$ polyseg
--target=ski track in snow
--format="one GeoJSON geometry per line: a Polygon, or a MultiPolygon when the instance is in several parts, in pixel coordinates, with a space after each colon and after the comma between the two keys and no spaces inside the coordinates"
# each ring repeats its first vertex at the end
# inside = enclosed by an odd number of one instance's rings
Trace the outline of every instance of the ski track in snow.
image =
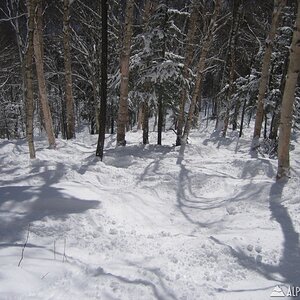
{"type": "MultiPolygon", "coordinates": [[[[108,136],[106,140],[107,145],[103,162],[98,161],[94,155],[97,137],[84,132],[72,141],[58,140],[57,150],[47,149],[45,140],[40,139],[36,141],[37,159],[29,162],[26,141],[0,141],[0,165],[1,169],[0,192],[0,299],[230,299],[268,299],[276,284],[300,284],[299,215],[299,145],[295,142],[295,148],[292,152],[292,177],[287,184],[273,184],[276,173],[276,161],[260,155],[256,158],[251,156],[249,138],[238,140],[234,135],[223,140],[203,130],[191,135],[190,144],[183,148],[171,146],[140,145],[141,132],[127,133],[128,145],[124,148],[115,148],[115,136],[108,136]],[[20,267],[18,265],[29,225],[29,238],[20,267]]],[[[162,143],[171,145],[174,139],[174,133],[166,132],[162,143]]],[[[156,140],[153,132],[150,140],[156,140]]]]}

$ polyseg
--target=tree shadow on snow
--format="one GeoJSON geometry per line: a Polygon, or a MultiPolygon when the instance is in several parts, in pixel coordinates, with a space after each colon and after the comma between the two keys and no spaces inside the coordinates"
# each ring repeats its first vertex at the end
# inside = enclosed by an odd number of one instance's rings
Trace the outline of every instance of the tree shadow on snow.
{"type": "Polygon", "coordinates": [[[248,269],[256,272],[269,280],[278,281],[284,284],[300,287],[300,253],[299,234],[295,230],[292,219],[289,214],[288,210],[281,202],[283,189],[286,183],[283,179],[273,184],[270,190],[269,201],[269,208],[271,213],[271,217],[280,225],[284,240],[283,245],[282,255],[278,265],[275,265],[263,263],[256,263],[252,258],[248,256],[246,252],[239,248],[235,249],[229,245],[227,245],[215,238],[211,237],[216,243],[229,247],[231,253],[237,260],[240,265],[248,269]],[[283,278],[282,280],[278,278],[278,274],[283,278]]]}
{"type": "MultiPolygon", "coordinates": [[[[211,133],[210,138],[206,139],[203,141],[203,145],[207,146],[210,143],[212,143],[217,146],[217,149],[221,148],[221,146],[223,146],[227,147],[234,143],[238,143],[239,139],[237,137],[237,132],[234,132],[228,135],[228,137],[223,137],[221,131],[219,130],[215,130],[211,133]]],[[[237,149],[237,146],[236,147],[237,149]]]]}
{"type": "MultiPolygon", "coordinates": [[[[185,185],[185,181],[189,183],[188,188],[189,191],[191,191],[190,182],[190,178],[189,174],[190,172],[186,167],[184,163],[184,154],[186,145],[184,143],[180,148],[178,158],[176,164],[180,166],[180,168],[176,193],[177,206],[182,215],[184,216],[187,221],[195,225],[197,225],[201,227],[208,227],[217,223],[219,221],[205,222],[195,221],[185,209],[205,209],[207,208],[197,207],[194,205],[186,204],[186,202],[193,202],[186,199],[188,198],[187,193],[186,195],[187,189],[185,185]]],[[[197,201],[195,201],[195,203],[200,203],[197,201]]],[[[212,208],[211,206],[208,208],[212,208]]]]}
{"type": "Polygon", "coordinates": [[[70,214],[81,213],[89,209],[95,208],[102,202],[94,200],[83,200],[67,194],[63,188],[59,188],[51,185],[58,182],[64,172],[64,168],[63,164],[58,164],[57,169],[49,170],[46,165],[41,168],[37,166],[33,167],[30,174],[22,175],[20,179],[17,178],[12,181],[1,181],[0,192],[0,213],[1,217],[0,238],[0,242],[16,242],[21,240],[30,223],[48,217],[64,219],[70,214]],[[16,183],[24,181],[29,182],[40,179],[43,184],[27,186],[15,185],[16,183]]]}

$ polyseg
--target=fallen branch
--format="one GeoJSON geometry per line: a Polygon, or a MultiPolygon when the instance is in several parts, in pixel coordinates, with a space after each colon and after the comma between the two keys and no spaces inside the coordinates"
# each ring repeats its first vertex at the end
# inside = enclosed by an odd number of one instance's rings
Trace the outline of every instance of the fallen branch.
{"type": "Polygon", "coordinates": [[[29,223],[28,227],[26,240],[22,249],[21,259],[20,260],[18,264],[18,266],[19,268],[24,257],[24,252],[28,242],[30,229],[30,225],[29,223]]]}

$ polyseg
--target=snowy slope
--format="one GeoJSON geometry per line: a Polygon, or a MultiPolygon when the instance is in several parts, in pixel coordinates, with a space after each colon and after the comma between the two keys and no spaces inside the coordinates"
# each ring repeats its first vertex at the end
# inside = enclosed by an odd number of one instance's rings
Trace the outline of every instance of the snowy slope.
{"type": "MultiPolygon", "coordinates": [[[[171,131],[164,134],[163,146],[141,145],[141,132],[127,133],[128,145],[124,148],[115,148],[115,136],[107,136],[104,161],[100,162],[94,156],[97,138],[83,131],[74,141],[58,140],[58,150],[47,149],[45,140],[41,139],[36,142],[38,159],[29,162],[26,141],[0,141],[0,165],[1,169],[0,190],[0,299],[213,299],[268,299],[276,285],[291,284],[300,286],[299,201],[300,145],[294,140],[291,155],[293,169],[292,176],[288,183],[275,184],[276,161],[260,155],[256,159],[249,151],[250,145],[248,136],[239,140],[233,135],[226,139],[220,139],[210,130],[203,128],[192,133],[190,143],[184,149],[172,146],[176,136],[171,131]],[[29,237],[20,266],[21,252],[28,233],[29,237]]],[[[154,133],[150,141],[156,142],[154,133]]]]}

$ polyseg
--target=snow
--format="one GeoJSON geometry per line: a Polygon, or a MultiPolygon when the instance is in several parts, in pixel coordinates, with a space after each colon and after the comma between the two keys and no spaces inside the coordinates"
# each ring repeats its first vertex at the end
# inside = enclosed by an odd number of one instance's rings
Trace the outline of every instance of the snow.
{"type": "MultiPolygon", "coordinates": [[[[78,133],[76,140],[66,141],[59,138],[57,150],[47,149],[47,141],[41,138],[36,140],[37,160],[29,161],[26,140],[12,141],[0,140],[0,219],[0,299],[213,299],[268,299],[273,291],[278,294],[284,285],[300,286],[299,215],[300,210],[299,199],[300,144],[294,139],[291,155],[292,176],[287,183],[275,183],[276,161],[260,155],[255,157],[249,153],[251,129],[240,139],[234,134],[225,139],[218,137],[213,131],[211,127],[193,131],[185,149],[171,145],[176,140],[173,131],[164,132],[163,146],[150,145],[144,146],[140,144],[142,135],[140,131],[128,132],[126,148],[115,148],[116,135],[107,135],[104,161],[100,162],[95,157],[97,137],[84,132],[78,133]],[[18,267],[28,231],[29,235],[23,259],[18,267]]],[[[155,133],[151,133],[150,141],[155,142],[155,133]]]]}

